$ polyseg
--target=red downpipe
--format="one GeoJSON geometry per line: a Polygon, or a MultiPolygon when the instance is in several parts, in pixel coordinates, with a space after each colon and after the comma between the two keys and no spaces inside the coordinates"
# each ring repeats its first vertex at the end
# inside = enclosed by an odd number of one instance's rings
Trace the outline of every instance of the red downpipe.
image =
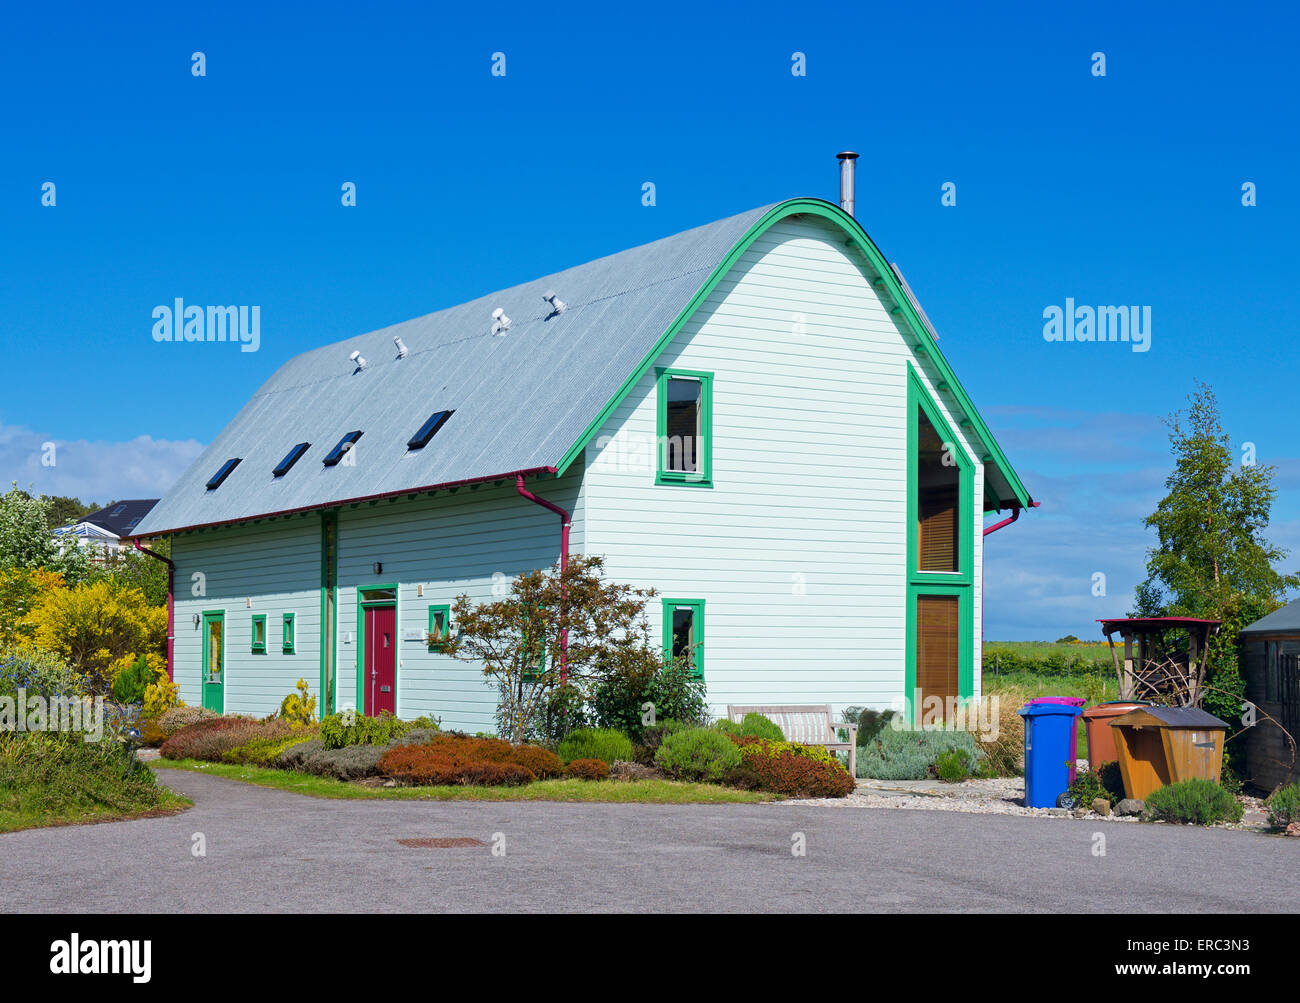
{"type": "MultiPolygon", "coordinates": [[[[1022,510],[1020,505],[1012,505],[1012,516],[983,529],[983,533],[985,537],[998,530],[1017,521],[1022,510]]],[[[983,599],[983,552],[981,549],[981,615],[980,636],[982,645],[984,636],[983,623],[984,604],[983,599]]],[[[1039,507],[1040,502],[1032,501],[1030,507],[1039,507]]]]}
{"type": "Polygon", "coordinates": [[[173,561],[166,557],[142,546],[139,539],[133,537],[132,541],[136,550],[147,555],[164,562],[168,567],[168,595],[167,608],[168,614],[167,637],[167,669],[169,681],[174,682],[173,668],[174,650],[174,578],[175,566],[173,561]]]}
{"type": "Polygon", "coordinates": [[[537,496],[526,488],[524,474],[519,472],[516,476],[516,488],[519,495],[557,514],[561,519],[561,553],[560,557],[561,579],[561,600],[560,621],[561,653],[560,684],[565,685],[567,681],[567,657],[568,633],[565,618],[564,602],[567,590],[565,575],[568,563],[571,514],[564,509],[553,503],[537,496]]]}

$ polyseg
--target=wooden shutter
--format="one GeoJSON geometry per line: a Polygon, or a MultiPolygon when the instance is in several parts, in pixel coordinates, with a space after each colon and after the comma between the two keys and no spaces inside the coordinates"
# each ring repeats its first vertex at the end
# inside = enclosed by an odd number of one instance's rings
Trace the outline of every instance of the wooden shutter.
{"type": "Polygon", "coordinates": [[[921,492],[918,504],[918,571],[929,571],[953,572],[959,570],[957,560],[957,513],[958,491],[954,489],[929,489],[921,492]]]}
{"type": "MultiPolygon", "coordinates": [[[[921,698],[935,696],[945,699],[958,696],[959,597],[946,595],[918,595],[917,599],[916,618],[916,686],[921,692],[921,698]]],[[[917,710],[918,720],[926,709],[923,704],[917,710]]]]}

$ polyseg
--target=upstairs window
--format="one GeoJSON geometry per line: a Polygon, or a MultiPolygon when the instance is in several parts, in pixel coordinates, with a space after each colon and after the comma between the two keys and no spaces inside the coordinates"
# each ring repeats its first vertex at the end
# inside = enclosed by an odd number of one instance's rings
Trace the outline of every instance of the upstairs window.
{"type": "Polygon", "coordinates": [[[324,457],[323,463],[326,467],[336,465],[343,459],[344,455],[352,449],[363,433],[358,430],[345,434],[334,448],[324,457]]]}
{"type": "Polygon", "coordinates": [[[713,374],[682,370],[660,370],[657,385],[657,446],[658,460],[657,483],[711,486],[712,392],[713,374]]]}
{"type": "Polygon", "coordinates": [[[918,407],[918,425],[916,466],[917,488],[917,570],[929,572],[958,572],[959,533],[960,470],[956,453],[957,445],[943,441],[923,409],[918,407]]]}
{"type": "Polygon", "coordinates": [[[206,484],[206,490],[214,490],[220,486],[233,470],[241,461],[241,458],[231,458],[225,462],[206,484]]]}
{"type": "Polygon", "coordinates": [[[407,443],[408,449],[414,450],[423,448],[441,428],[455,411],[449,410],[435,412],[407,443]]]}

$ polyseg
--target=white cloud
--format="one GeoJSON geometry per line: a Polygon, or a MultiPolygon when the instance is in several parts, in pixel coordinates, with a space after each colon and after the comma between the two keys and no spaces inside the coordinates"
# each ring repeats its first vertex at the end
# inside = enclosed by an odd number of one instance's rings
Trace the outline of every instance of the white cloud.
{"type": "Polygon", "coordinates": [[[43,435],[22,426],[0,423],[0,491],[8,490],[11,481],[17,481],[20,487],[49,495],[70,496],[89,502],[107,503],[111,499],[160,497],[201,452],[204,446],[195,440],[164,440],[142,435],[125,442],[97,440],[62,440],[43,435]],[[49,441],[54,443],[52,467],[43,463],[49,441]]]}

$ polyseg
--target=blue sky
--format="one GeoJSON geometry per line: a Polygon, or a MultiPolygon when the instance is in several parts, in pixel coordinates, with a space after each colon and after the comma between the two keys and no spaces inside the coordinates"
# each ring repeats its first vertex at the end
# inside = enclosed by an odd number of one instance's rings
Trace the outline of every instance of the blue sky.
{"type": "Polygon", "coordinates": [[[941,336],[941,346],[1042,508],[987,540],[987,638],[1094,636],[1094,618],[1125,612],[1150,543],[1140,523],[1159,498],[1169,462],[1162,416],[1183,404],[1197,377],[1215,386],[1230,435],[1279,468],[1272,538],[1300,555],[1300,448],[1295,437],[1298,169],[1296,15],[1262,6],[967,4],[530,5],[503,3],[448,12],[423,4],[228,4],[13,8],[0,44],[0,298],[5,372],[0,407],[0,477],[88,500],[159,495],[278,365],[294,354],[762,204],[797,195],[837,197],[836,150],[859,150],[858,217],[889,258],[899,263],[941,336]],[[154,343],[151,310],[180,296],[192,304],[259,304],[261,350],[154,343]],[[1044,341],[1043,309],[1075,302],[1151,306],[1152,348],[1044,341]],[[58,466],[42,467],[40,445],[59,443],[58,466]],[[357,207],[340,206],[342,182],[357,184],[357,207]],[[656,184],[657,205],[641,206],[642,182],[656,184]],[[943,183],[956,184],[957,206],[940,205],[943,183]],[[806,54],[807,76],[791,75],[792,53],[806,54]],[[205,53],[206,77],[191,75],[192,52],[205,53]],[[41,185],[55,182],[56,206],[41,206],[41,185]],[[1094,572],[1107,575],[1107,596],[1091,595],[1094,572]],[[489,73],[496,51],[506,53],[506,76],[489,73]],[[1242,206],[1243,183],[1255,184],[1257,205],[1242,206]],[[1105,52],[1106,76],[1091,73],[1096,51],[1105,52]]]}

